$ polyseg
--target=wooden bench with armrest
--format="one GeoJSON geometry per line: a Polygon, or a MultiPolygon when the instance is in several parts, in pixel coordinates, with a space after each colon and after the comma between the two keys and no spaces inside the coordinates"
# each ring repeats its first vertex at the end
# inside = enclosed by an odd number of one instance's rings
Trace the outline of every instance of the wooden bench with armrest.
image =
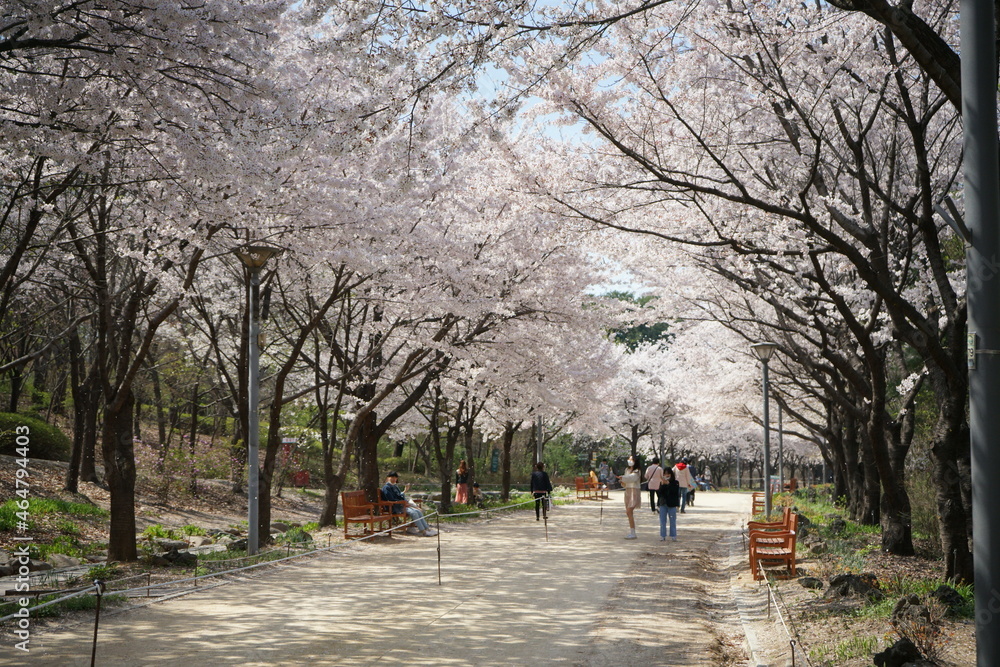
{"type": "Polygon", "coordinates": [[[754,492],[752,495],[752,506],[751,515],[757,515],[763,513],[765,510],[765,494],[762,492],[754,492]]]}
{"type": "Polygon", "coordinates": [[[790,530],[794,529],[792,523],[792,517],[793,513],[791,508],[787,506],[783,508],[781,520],[772,521],[749,521],[747,524],[747,531],[758,530],[790,530]]]}
{"type": "Polygon", "coordinates": [[[345,539],[354,539],[374,534],[386,528],[391,528],[392,522],[392,514],[383,513],[378,506],[368,501],[363,490],[347,491],[341,493],[345,535],[345,539]],[[360,524],[362,528],[361,534],[351,534],[350,527],[360,524]]]}
{"type": "Polygon", "coordinates": [[[749,526],[748,541],[750,566],[755,581],[763,578],[760,563],[785,565],[786,573],[781,576],[796,577],[796,540],[798,524],[798,515],[786,507],[785,522],[750,522],[757,527],[749,526]]]}
{"type": "Polygon", "coordinates": [[[576,495],[577,499],[592,499],[596,498],[595,490],[591,482],[583,477],[576,477],[575,479],[576,495]]]}

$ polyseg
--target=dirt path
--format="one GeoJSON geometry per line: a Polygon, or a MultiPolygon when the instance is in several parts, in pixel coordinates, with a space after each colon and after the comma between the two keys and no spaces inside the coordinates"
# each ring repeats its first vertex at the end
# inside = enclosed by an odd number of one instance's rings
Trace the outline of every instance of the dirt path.
{"type": "MultiPolygon", "coordinates": [[[[697,506],[679,517],[679,542],[659,542],[656,516],[647,509],[639,513],[638,540],[622,540],[626,528],[620,493],[604,504],[603,516],[596,501],[557,507],[549,521],[547,542],[543,526],[529,511],[484,523],[448,526],[441,535],[441,586],[438,582],[436,539],[409,536],[358,544],[215,588],[102,618],[97,656],[98,665],[145,665],[180,660],[183,664],[324,665],[393,663],[411,665],[474,664],[478,665],[549,664],[584,665],[655,664],[670,666],[740,664],[742,635],[730,592],[729,545],[749,506],[748,495],[700,493],[697,506]]],[[[32,638],[31,650],[22,665],[89,665],[93,627],[90,621],[51,629],[32,638]]]]}

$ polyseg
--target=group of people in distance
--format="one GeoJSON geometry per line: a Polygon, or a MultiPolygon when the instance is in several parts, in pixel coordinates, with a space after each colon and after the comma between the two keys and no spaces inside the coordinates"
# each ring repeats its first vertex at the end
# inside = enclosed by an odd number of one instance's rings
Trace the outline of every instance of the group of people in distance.
{"type": "Polygon", "coordinates": [[[654,457],[647,468],[643,472],[633,457],[629,457],[627,471],[619,478],[625,489],[625,507],[629,525],[629,532],[625,535],[625,539],[636,539],[634,511],[642,505],[641,485],[644,480],[648,491],[651,511],[659,514],[660,536],[661,541],[665,541],[668,535],[667,524],[669,520],[669,535],[672,541],[676,541],[677,537],[676,516],[678,511],[684,513],[688,504],[693,504],[693,494],[696,487],[694,472],[686,456],[672,468],[664,468],[659,465],[658,459],[654,457]]]}
{"type": "MultiPolygon", "coordinates": [[[[619,481],[625,490],[625,508],[629,526],[625,539],[636,539],[634,511],[643,505],[641,490],[644,481],[648,491],[651,511],[659,514],[660,540],[665,542],[668,532],[672,542],[677,540],[676,513],[685,513],[687,504],[693,505],[695,492],[701,480],[686,456],[671,468],[662,468],[655,456],[643,472],[634,457],[629,456],[627,470],[620,476],[615,476],[606,461],[602,461],[599,474],[590,470],[591,480],[611,489],[619,481]]],[[[408,485],[401,491],[398,485],[398,473],[393,471],[388,473],[382,492],[383,499],[391,502],[400,501],[394,508],[397,513],[402,507],[412,521],[411,532],[431,536],[437,532],[428,525],[421,509],[404,495],[408,485]]],[[[543,505],[553,489],[543,462],[537,462],[530,478],[530,490],[535,500],[536,520],[540,520],[543,505]]],[[[462,459],[456,472],[456,503],[465,504],[480,501],[482,497],[478,483],[474,484],[470,495],[469,472],[466,462],[462,459]]]]}

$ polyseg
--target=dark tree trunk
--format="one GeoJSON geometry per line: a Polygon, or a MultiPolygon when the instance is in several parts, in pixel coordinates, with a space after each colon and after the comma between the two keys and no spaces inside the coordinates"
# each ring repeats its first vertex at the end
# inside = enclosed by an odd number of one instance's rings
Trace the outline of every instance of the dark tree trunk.
{"type": "Polygon", "coordinates": [[[510,499],[511,479],[511,454],[514,436],[519,426],[510,421],[505,424],[502,445],[501,468],[501,499],[506,502],[510,499]]]}
{"type": "Polygon", "coordinates": [[[131,390],[127,390],[117,406],[110,406],[105,409],[102,449],[107,484],[110,492],[110,529],[108,547],[108,561],[137,561],[134,494],[135,486],[135,465],[131,426],[131,420],[134,401],[131,390]]]}
{"type": "Polygon", "coordinates": [[[98,411],[100,399],[100,393],[96,373],[96,369],[92,369],[85,383],[85,388],[82,394],[85,408],[80,469],[80,481],[100,483],[96,472],[96,454],[98,434],[98,411]]]}
{"type": "Polygon", "coordinates": [[[17,413],[23,386],[23,375],[20,367],[16,367],[10,371],[10,394],[9,399],[8,412],[13,413],[17,413]]]}
{"type": "Polygon", "coordinates": [[[939,534],[946,565],[946,578],[952,578],[960,582],[972,582],[974,578],[972,563],[972,554],[969,544],[969,529],[962,485],[963,472],[960,462],[968,458],[969,442],[968,424],[965,420],[965,401],[951,396],[943,397],[939,394],[939,420],[936,426],[931,450],[934,463],[934,476],[937,488],[937,503],[939,515],[939,534]]]}
{"type": "Polygon", "coordinates": [[[375,500],[377,490],[381,485],[381,478],[378,467],[377,455],[378,450],[377,416],[373,410],[365,415],[359,427],[358,433],[357,452],[359,471],[359,487],[365,490],[369,501],[375,500]]]}
{"type": "Polygon", "coordinates": [[[79,469],[82,457],[85,418],[87,403],[83,395],[85,391],[83,380],[85,366],[78,332],[75,328],[70,334],[68,343],[69,349],[70,378],[74,409],[73,434],[71,456],[65,479],[64,489],[72,493],[78,493],[79,469]]]}
{"type": "Polygon", "coordinates": [[[191,420],[189,446],[189,465],[190,471],[189,490],[193,496],[198,496],[197,477],[196,448],[197,444],[199,409],[199,382],[195,381],[192,393],[191,406],[191,420]]]}

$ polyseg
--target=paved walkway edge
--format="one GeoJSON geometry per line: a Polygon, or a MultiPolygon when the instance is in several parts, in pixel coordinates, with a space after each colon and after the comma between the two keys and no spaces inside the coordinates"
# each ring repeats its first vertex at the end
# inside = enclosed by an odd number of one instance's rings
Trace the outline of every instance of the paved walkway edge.
{"type": "Polygon", "coordinates": [[[739,582],[737,578],[740,568],[747,566],[741,531],[736,530],[728,538],[731,589],[731,594],[735,603],[743,630],[749,659],[748,664],[755,667],[769,667],[768,663],[760,662],[757,657],[760,652],[759,643],[756,633],[748,617],[751,611],[759,608],[760,604],[739,582]]]}

